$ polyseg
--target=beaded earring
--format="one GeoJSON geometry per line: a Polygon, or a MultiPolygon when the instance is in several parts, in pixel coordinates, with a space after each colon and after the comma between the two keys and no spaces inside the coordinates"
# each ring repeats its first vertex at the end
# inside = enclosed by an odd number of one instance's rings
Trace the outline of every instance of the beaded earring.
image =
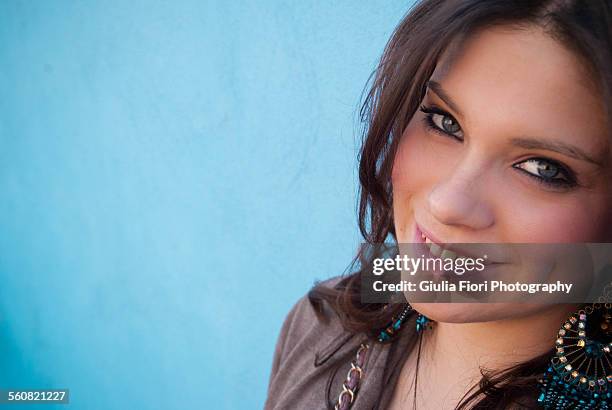
{"type": "MultiPolygon", "coordinates": [[[[414,310],[410,304],[407,305],[398,316],[393,318],[387,327],[380,331],[378,338],[378,342],[386,342],[392,339],[394,335],[398,332],[409,315],[413,310],[414,310]]],[[[430,326],[431,322],[428,318],[421,314],[418,314],[416,321],[416,328],[417,332],[421,332],[424,329],[430,326]]]]}
{"type": "Polygon", "coordinates": [[[596,303],[580,310],[569,317],[559,330],[556,342],[556,354],[551,360],[549,367],[540,380],[541,393],[537,401],[546,409],[609,409],[612,396],[612,360],[611,356],[612,344],[612,303],[596,303]]]}

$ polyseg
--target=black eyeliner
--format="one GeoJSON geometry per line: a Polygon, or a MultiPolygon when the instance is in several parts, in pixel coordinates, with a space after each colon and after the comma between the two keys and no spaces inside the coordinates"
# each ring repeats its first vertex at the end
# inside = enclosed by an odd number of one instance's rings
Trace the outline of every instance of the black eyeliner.
{"type": "Polygon", "coordinates": [[[421,105],[420,110],[422,112],[428,114],[435,114],[446,115],[450,116],[450,114],[442,109],[435,105],[428,105],[430,106],[421,105]]]}
{"type": "Polygon", "coordinates": [[[574,173],[562,164],[554,160],[542,157],[531,157],[513,165],[513,167],[531,177],[537,182],[545,186],[558,189],[563,189],[567,190],[579,186],[574,173]],[[553,178],[547,178],[536,175],[516,166],[528,161],[539,161],[549,163],[559,168],[559,172],[567,179],[553,178]]]}
{"type": "Polygon", "coordinates": [[[448,133],[436,125],[433,120],[433,115],[436,114],[451,117],[455,122],[456,120],[451,114],[435,105],[426,106],[421,104],[420,111],[426,114],[423,120],[426,127],[432,131],[437,133],[443,136],[452,138],[458,141],[463,142],[463,138],[460,138],[455,135],[448,133]]]}

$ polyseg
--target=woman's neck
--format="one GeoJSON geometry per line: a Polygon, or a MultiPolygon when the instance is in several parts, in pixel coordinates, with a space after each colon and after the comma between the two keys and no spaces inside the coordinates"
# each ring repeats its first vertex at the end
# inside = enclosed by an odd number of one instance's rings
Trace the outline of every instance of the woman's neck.
{"type": "MultiPolygon", "coordinates": [[[[431,358],[437,362],[443,358],[450,363],[460,365],[463,369],[462,374],[469,368],[476,368],[480,366],[490,369],[503,369],[538,356],[549,351],[553,348],[557,333],[562,324],[577,307],[573,305],[557,305],[548,308],[526,317],[520,317],[496,321],[475,323],[436,323],[429,336],[428,350],[435,355],[431,358]]],[[[480,375],[479,370],[473,373],[480,375]]]]}
{"type": "MultiPolygon", "coordinates": [[[[454,409],[468,391],[479,382],[482,377],[481,369],[499,371],[529,360],[550,351],[554,346],[557,332],[561,324],[578,307],[574,305],[555,305],[530,316],[496,321],[476,323],[435,323],[433,328],[424,332],[417,379],[417,409],[454,409]]],[[[417,348],[414,349],[403,369],[398,386],[394,395],[392,408],[412,409],[414,398],[413,382],[415,376],[417,348]],[[400,407],[395,406],[401,402],[400,407]],[[409,389],[411,394],[406,394],[409,389]]]]}

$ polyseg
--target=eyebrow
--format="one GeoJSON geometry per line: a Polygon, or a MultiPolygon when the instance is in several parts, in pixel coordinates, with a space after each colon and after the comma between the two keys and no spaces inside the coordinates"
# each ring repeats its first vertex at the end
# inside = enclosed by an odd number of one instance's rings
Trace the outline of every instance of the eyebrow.
{"type": "Polygon", "coordinates": [[[593,157],[577,146],[558,141],[553,141],[527,137],[517,137],[510,140],[513,145],[527,149],[539,149],[557,152],[564,155],[580,160],[583,160],[603,168],[603,162],[600,160],[593,157]]]}
{"type": "Polygon", "coordinates": [[[427,88],[434,92],[437,96],[441,99],[454,111],[461,116],[463,116],[462,112],[450,97],[439,83],[433,80],[429,80],[426,84],[427,88]]]}
{"type": "MultiPolygon", "coordinates": [[[[527,149],[540,149],[559,153],[575,159],[586,161],[600,167],[604,166],[603,160],[595,158],[577,146],[558,141],[554,141],[530,137],[517,137],[511,139],[511,143],[516,146],[527,149]]],[[[439,83],[433,80],[429,80],[426,84],[428,88],[432,91],[450,107],[453,111],[462,116],[463,115],[455,102],[450,97],[439,83]]]]}

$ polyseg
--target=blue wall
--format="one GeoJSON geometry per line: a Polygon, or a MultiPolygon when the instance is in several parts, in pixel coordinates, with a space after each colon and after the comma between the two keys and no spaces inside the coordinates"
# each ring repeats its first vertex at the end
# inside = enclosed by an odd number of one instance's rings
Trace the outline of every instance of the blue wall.
{"type": "Polygon", "coordinates": [[[409,7],[405,1],[321,2],[245,1],[3,1],[0,9],[0,388],[70,388],[73,409],[248,409],[263,406],[275,340],[286,312],[314,281],[339,274],[347,267],[359,240],[355,213],[358,102],[364,85],[395,25],[409,7]]]}

